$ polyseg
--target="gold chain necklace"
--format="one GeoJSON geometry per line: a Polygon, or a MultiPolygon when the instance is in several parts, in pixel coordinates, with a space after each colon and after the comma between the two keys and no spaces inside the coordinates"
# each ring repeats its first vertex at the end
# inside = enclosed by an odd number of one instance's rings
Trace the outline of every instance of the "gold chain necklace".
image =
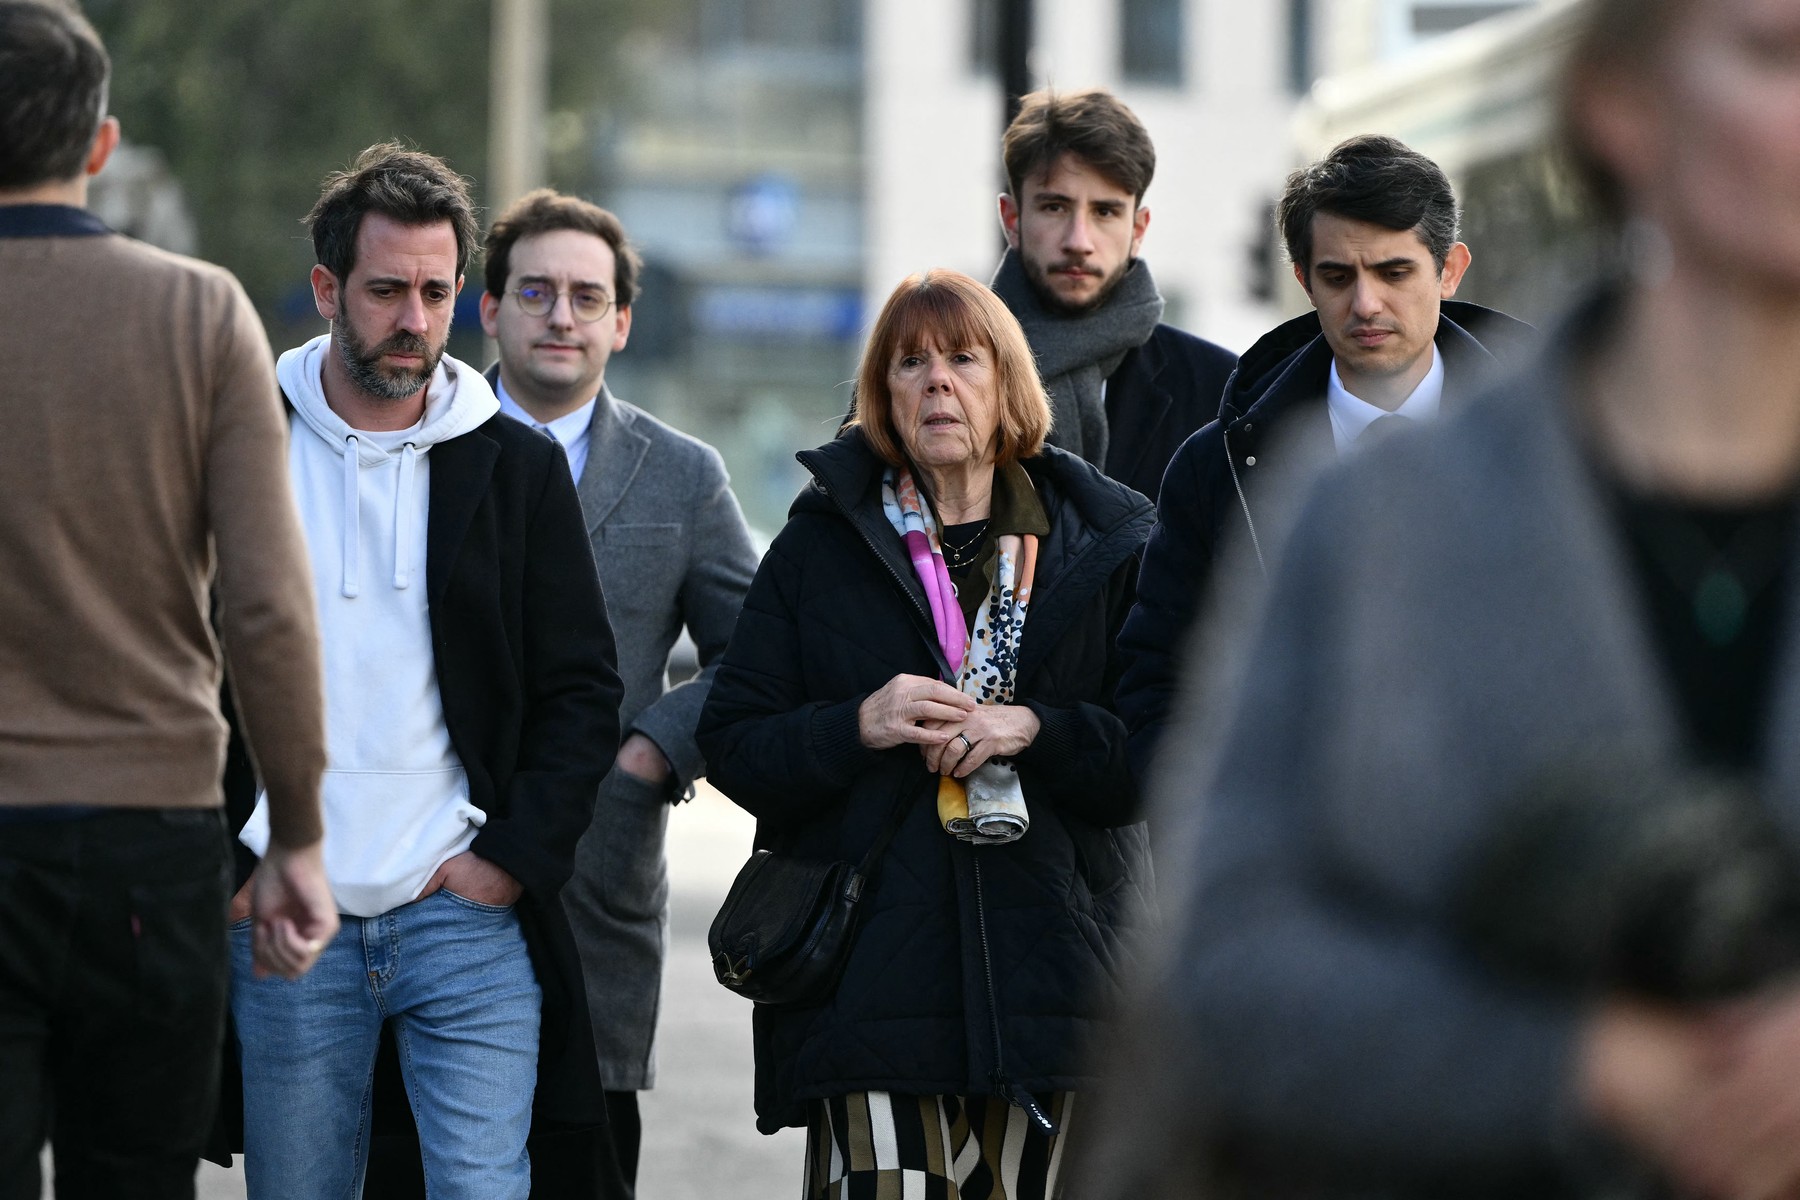
{"type": "Polygon", "coordinates": [[[954,545],[940,530],[940,544],[948,567],[960,569],[970,564],[979,556],[977,549],[986,533],[990,523],[990,519],[983,519],[975,533],[960,545],[954,545]]]}

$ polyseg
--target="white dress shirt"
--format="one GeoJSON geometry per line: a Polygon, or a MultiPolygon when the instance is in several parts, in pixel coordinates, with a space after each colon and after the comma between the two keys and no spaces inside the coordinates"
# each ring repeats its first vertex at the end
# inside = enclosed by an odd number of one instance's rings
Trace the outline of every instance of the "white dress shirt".
{"type": "MultiPolygon", "coordinates": [[[[1334,358],[1329,371],[1327,401],[1336,449],[1340,455],[1346,452],[1373,422],[1389,412],[1352,395],[1343,385],[1334,358]]],[[[1422,421],[1434,419],[1440,409],[1445,375],[1442,358],[1432,345],[1432,363],[1426,375],[1397,409],[1393,410],[1395,415],[1422,421]]]]}
{"type": "Polygon", "coordinates": [[[502,380],[498,382],[495,390],[503,413],[538,429],[546,431],[563,446],[573,479],[579,484],[587,460],[589,448],[589,432],[597,402],[597,397],[571,412],[546,424],[540,422],[520,406],[508,393],[502,380]]]}

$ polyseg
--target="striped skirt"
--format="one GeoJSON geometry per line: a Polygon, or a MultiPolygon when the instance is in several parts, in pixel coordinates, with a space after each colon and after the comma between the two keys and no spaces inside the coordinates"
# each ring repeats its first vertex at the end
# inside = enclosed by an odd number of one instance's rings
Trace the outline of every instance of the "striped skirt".
{"type": "Polygon", "coordinates": [[[1050,1138],[1033,1128],[1024,1110],[989,1096],[910,1096],[878,1092],[860,1092],[812,1103],[808,1129],[803,1200],[1049,1200],[1060,1195],[1059,1175],[1075,1094],[1056,1092],[1045,1106],[1060,1133],[1050,1138]]]}

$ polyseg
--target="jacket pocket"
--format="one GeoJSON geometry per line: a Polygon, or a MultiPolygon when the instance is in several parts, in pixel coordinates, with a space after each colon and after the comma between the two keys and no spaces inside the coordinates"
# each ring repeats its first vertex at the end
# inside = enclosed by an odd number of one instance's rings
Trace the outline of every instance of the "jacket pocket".
{"type": "Polygon", "coordinates": [[[498,905],[473,899],[456,892],[446,886],[438,889],[444,897],[454,903],[477,912],[489,915],[502,915],[512,913],[514,905],[498,905]]]}
{"type": "Polygon", "coordinates": [[[213,1019],[222,1005],[228,973],[227,932],[228,885],[223,874],[168,883],[130,885],[129,889],[131,934],[136,971],[138,1014],[151,1024],[170,1029],[192,1028],[213,1019]]]}
{"type": "Polygon", "coordinates": [[[601,906],[613,920],[627,923],[660,921],[667,894],[664,842],[670,807],[667,789],[614,769],[603,782],[591,826],[585,840],[592,855],[586,862],[594,872],[593,883],[601,906]]]}
{"type": "Polygon", "coordinates": [[[1106,898],[1121,887],[1128,877],[1127,864],[1111,831],[1070,822],[1070,835],[1077,857],[1077,869],[1091,896],[1096,899],[1106,898]]]}
{"type": "Polygon", "coordinates": [[[683,526],[679,523],[642,523],[632,524],[603,525],[601,531],[603,544],[615,546],[662,547],[676,544],[680,539],[683,526]]]}

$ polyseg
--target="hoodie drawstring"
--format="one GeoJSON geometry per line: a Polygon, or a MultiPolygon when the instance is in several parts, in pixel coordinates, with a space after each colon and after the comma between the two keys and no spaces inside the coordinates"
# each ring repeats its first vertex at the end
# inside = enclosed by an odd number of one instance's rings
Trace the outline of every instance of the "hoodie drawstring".
{"type": "Polygon", "coordinates": [[[360,504],[358,480],[359,464],[359,439],[353,435],[346,437],[343,498],[344,509],[343,556],[341,594],[348,599],[359,596],[360,523],[360,504]]]}
{"type": "MultiPolygon", "coordinates": [[[[344,508],[343,557],[341,594],[347,598],[356,598],[360,592],[359,566],[360,548],[359,440],[354,434],[346,437],[343,496],[344,508]]],[[[408,588],[410,583],[410,566],[416,521],[411,500],[414,487],[419,453],[415,443],[407,442],[400,456],[395,512],[395,562],[392,586],[399,591],[408,588]]]]}
{"type": "Polygon", "coordinates": [[[395,564],[393,585],[397,590],[409,587],[411,551],[410,543],[413,539],[414,507],[411,502],[418,453],[414,443],[408,442],[404,446],[400,461],[396,501],[395,536],[395,564]]]}

